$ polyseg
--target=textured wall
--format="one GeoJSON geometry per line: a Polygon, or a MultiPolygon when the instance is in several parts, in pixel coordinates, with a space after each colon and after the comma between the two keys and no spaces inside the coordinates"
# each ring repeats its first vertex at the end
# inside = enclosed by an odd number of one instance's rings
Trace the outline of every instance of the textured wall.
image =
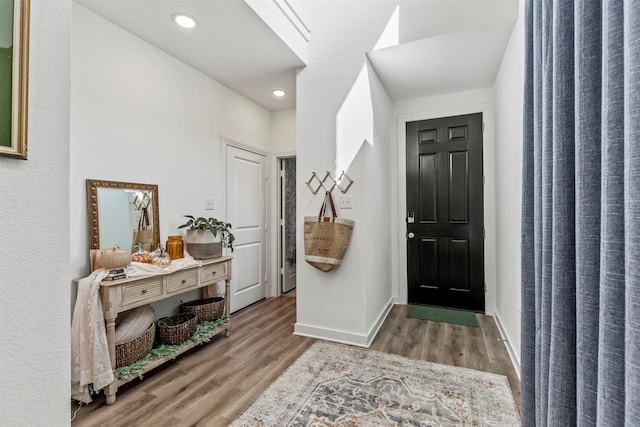
{"type": "Polygon", "coordinates": [[[69,102],[71,0],[66,0],[31,1],[30,65],[29,86],[29,138],[28,161],[0,158],[0,424],[8,426],[63,426],[69,423],[70,364],[69,349],[69,102]]]}

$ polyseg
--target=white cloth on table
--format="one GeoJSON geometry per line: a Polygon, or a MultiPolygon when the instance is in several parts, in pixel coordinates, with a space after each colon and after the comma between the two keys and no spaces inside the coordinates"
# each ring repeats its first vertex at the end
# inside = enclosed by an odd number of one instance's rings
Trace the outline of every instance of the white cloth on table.
{"type": "Polygon", "coordinates": [[[105,269],[98,269],[89,276],[80,280],[78,284],[78,291],[73,316],[71,330],[71,397],[76,400],[87,404],[92,400],[89,391],[89,384],[93,384],[93,389],[97,392],[114,381],[113,371],[110,360],[102,305],[99,293],[100,282],[109,272],[105,269]]]}
{"type": "Polygon", "coordinates": [[[165,274],[192,267],[201,266],[203,262],[193,259],[185,250],[184,258],[172,260],[170,265],[166,267],[159,267],[156,265],[147,263],[131,262],[131,264],[126,267],[126,271],[127,277],[136,277],[141,276],[165,274]]]}

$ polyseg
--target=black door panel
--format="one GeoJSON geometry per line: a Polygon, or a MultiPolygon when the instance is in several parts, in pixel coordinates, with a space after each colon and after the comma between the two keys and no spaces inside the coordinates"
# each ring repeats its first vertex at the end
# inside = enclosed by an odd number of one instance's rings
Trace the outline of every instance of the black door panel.
{"type": "Polygon", "coordinates": [[[414,221],[407,224],[408,236],[412,233],[415,237],[407,239],[408,261],[409,303],[440,306],[480,311],[484,311],[483,195],[482,148],[482,114],[467,115],[407,123],[407,210],[414,213],[414,221]]]}

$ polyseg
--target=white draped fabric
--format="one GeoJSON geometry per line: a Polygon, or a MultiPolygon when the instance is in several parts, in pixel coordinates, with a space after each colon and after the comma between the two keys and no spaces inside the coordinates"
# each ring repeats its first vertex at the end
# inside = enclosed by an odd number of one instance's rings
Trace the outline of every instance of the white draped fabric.
{"type": "Polygon", "coordinates": [[[71,359],[72,363],[71,370],[71,398],[84,403],[92,402],[89,391],[89,384],[93,384],[94,390],[100,390],[114,381],[113,370],[110,361],[102,306],[99,294],[100,283],[107,274],[107,269],[98,269],[89,276],[79,281],[76,303],[74,310],[71,331],[71,359]]]}
{"type": "MultiPolygon", "coordinates": [[[[78,291],[73,316],[71,332],[71,388],[72,398],[80,402],[87,403],[91,402],[89,390],[89,384],[96,391],[100,390],[114,381],[113,368],[110,363],[109,354],[104,316],[99,292],[100,284],[107,274],[107,269],[98,269],[89,276],[80,280],[78,284],[78,291]]],[[[132,262],[126,269],[127,277],[134,277],[166,274],[183,269],[203,265],[200,261],[193,259],[185,250],[185,258],[173,260],[170,266],[163,268],[150,264],[132,262]]]]}

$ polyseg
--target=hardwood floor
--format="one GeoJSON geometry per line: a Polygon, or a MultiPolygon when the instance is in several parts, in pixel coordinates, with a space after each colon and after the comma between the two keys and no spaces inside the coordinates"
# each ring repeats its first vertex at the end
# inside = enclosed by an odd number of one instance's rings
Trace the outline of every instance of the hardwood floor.
{"type": "Polygon", "coordinates": [[[517,405],[520,410],[520,382],[501,338],[493,317],[480,314],[476,314],[480,327],[473,327],[406,318],[407,305],[395,305],[392,309],[373,342],[370,349],[422,360],[478,370],[503,375],[507,377],[517,405]]]}
{"type": "MultiPolygon", "coordinates": [[[[71,426],[225,426],[252,403],[314,340],[292,334],[295,320],[295,299],[288,295],[262,301],[232,315],[232,332],[229,337],[217,336],[211,342],[186,353],[175,361],[147,374],[143,381],[137,380],[119,389],[115,405],[106,406],[104,396],[100,395],[90,404],[80,408],[71,426]]],[[[406,306],[394,306],[373,343],[371,349],[410,357],[506,375],[509,381],[519,408],[519,382],[492,318],[488,316],[478,315],[480,327],[476,328],[405,318],[406,306]]],[[[77,407],[77,402],[72,402],[72,413],[77,407]]]]}

